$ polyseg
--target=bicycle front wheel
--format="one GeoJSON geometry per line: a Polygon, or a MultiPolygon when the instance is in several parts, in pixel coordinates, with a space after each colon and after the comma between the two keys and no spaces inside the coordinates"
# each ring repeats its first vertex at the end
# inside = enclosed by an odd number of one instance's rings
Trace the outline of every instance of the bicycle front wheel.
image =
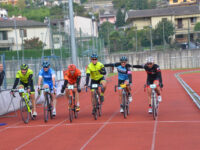
{"type": "Polygon", "coordinates": [[[20,111],[22,119],[24,122],[25,123],[27,124],[29,121],[29,114],[27,106],[24,98],[22,98],[20,102],[20,111]]]}
{"type": "Polygon", "coordinates": [[[127,97],[125,92],[123,92],[123,96],[122,99],[124,112],[124,118],[127,118],[127,106],[126,108],[127,97]]]}
{"type": "Polygon", "coordinates": [[[46,93],[45,97],[44,106],[43,105],[44,111],[44,121],[47,122],[48,122],[48,108],[49,110],[48,105],[48,97],[46,93]]]}
{"type": "Polygon", "coordinates": [[[153,117],[155,121],[157,116],[157,112],[156,99],[155,92],[153,92],[152,95],[152,105],[153,117]]]}
{"type": "Polygon", "coordinates": [[[72,101],[72,97],[70,97],[69,102],[69,119],[71,123],[73,119],[73,114],[72,101]]]}

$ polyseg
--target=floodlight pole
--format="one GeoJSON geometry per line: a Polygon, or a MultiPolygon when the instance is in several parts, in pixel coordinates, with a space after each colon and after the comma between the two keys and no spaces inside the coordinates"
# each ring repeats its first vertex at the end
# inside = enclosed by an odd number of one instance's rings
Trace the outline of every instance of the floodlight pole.
{"type": "Polygon", "coordinates": [[[72,63],[76,65],[78,68],[77,64],[78,66],[77,59],[77,54],[75,40],[74,25],[74,18],[73,13],[74,15],[73,9],[73,5],[72,0],[69,0],[69,11],[70,25],[71,42],[72,57],[72,63]]]}

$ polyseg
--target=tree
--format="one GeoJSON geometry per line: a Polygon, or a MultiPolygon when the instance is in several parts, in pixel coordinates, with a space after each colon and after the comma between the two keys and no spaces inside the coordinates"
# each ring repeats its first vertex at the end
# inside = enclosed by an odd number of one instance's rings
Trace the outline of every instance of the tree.
{"type": "Polygon", "coordinates": [[[121,46],[120,40],[121,42],[120,33],[119,32],[115,30],[116,31],[112,31],[110,34],[110,38],[109,36],[110,40],[110,50],[112,51],[116,51],[120,49],[120,44],[121,46]]]}
{"type": "Polygon", "coordinates": [[[115,22],[116,27],[120,27],[124,25],[125,25],[125,17],[123,13],[122,14],[121,9],[118,9],[116,19],[116,24],[115,22]]]}
{"type": "Polygon", "coordinates": [[[25,0],[18,0],[17,3],[17,7],[22,11],[26,6],[25,0]]]}
{"type": "Polygon", "coordinates": [[[195,24],[194,30],[196,31],[200,31],[200,22],[199,22],[195,24]]]}
{"type": "Polygon", "coordinates": [[[104,44],[107,45],[109,44],[109,37],[110,33],[114,30],[114,25],[108,22],[104,22],[100,27],[99,32],[99,36],[104,39],[104,44]]]}
{"type": "Polygon", "coordinates": [[[154,37],[153,41],[155,45],[165,44],[163,42],[163,27],[164,29],[164,39],[167,43],[171,42],[169,40],[169,36],[175,35],[174,34],[174,27],[172,23],[173,22],[171,22],[167,20],[164,20],[160,21],[155,29],[154,31],[153,29],[153,37],[154,37]]]}
{"type": "Polygon", "coordinates": [[[24,41],[24,48],[27,49],[42,49],[43,45],[44,45],[42,41],[38,40],[40,39],[36,37],[33,37],[33,38],[25,40],[24,41]]]}

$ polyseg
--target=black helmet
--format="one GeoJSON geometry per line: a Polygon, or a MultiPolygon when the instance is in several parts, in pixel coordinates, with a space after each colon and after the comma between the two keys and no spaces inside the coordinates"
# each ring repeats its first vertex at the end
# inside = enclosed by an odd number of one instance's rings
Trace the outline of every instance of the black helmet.
{"type": "Polygon", "coordinates": [[[20,69],[23,70],[28,70],[28,65],[26,64],[21,64],[20,69]]]}
{"type": "Polygon", "coordinates": [[[128,61],[128,58],[126,56],[122,56],[120,59],[121,62],[128,61]]]}
{"type": "Polygon", "coordinates": [[[48,68],[50,65],[50,63],[46,61],[45,60],[42,64],[43,68],[48,68]]]}
{"type": "Polygon", "coordinates": [[[97,60],[98,56],[98,55],[94,53],[91,55],[91,59],[94,58],[96,58],[97,60]]]}

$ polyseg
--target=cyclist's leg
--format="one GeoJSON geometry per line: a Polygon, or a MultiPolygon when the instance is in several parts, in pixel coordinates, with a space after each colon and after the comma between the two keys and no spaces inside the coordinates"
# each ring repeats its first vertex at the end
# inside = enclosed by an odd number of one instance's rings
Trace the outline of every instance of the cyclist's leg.
{"type": "Polygon", "coordinates": [[[156,84],[157,85],[155,90],[158,96],[158,101],[161,102],[162,100],[161,95],[160,88],[159,84],[160,86],[159,81],[160,80],[154,80],[154,84],[156,84]]]}
{"type": "Polygon", "coordinates": [[[33,83],[31,83],[30,91],[31,91],[30,93],[30,97],[32,101],[33,111],[32,109],[33,115],[33,116],[37,116],[36,107],[35,93],[35,91],[33,83]]]}
{"type": "MultiPolygon", "coordinates": [[[[79,92],[78,94],[77,88],[74,89],[75,95],[75,103],[77,107],[76,106],[76,111],[79,111],[80,109],[79,96],[79,92]]],[[[77,86],[76,83],[75,86],[77,86]]]]}
{"type": "Polygon", "coordinates": [[[120,108],[120,112],[125,112],[123,110],[122,97],[122,87],[121,89],[120,84],[123,84],[125,82],[122,80],[118,80],[118,88],[119,98],[120,108]]]}
{"type": "Polygon", "coordinates": [[[102,84],[103,88],[103,90],[101,90],[100,97],[101,102],[104,102],[104,95],[106,88],[106,84],[107,86],[106,81],[104,78],[103,76],[103,78],[99,80],[99,84],[102,84]]]}
{"type": "Polygon", "coordinates": [[[91,86],[90,84],[91,90],[91,102],[93,110],[92,109],[92,114],[96,113],[95,112],[95,107],[94,109],[95,104],[94,93],[94,89],[92,89],[92,84],[98,84],[98,81],[92,80],[91,81],[91,86]]]}
{"type": "Polygon", "coordinates": [[[152,108],[151,99],[151,95],[152,89],[150,88],[150,84],[153,84],[153,81],[147,81],[147,91],[148,95],[149,107],[149,111],[147,112],[152,113],[152,108]]]}

